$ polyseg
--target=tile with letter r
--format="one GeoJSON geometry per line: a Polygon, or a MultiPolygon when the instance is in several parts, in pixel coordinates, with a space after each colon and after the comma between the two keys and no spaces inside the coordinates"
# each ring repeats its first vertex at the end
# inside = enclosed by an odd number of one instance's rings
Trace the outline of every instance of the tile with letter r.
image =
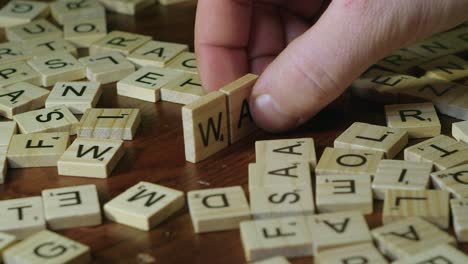
{"type": "Polygon", "coordinates": [[[32,68],[25,62],[19,61],[21,62],[16,62],[4,64],[0,65],[0,88],[4,88],[7,86],[12,85],[16,83],[22,82],[26,82],[35,85],[41,85],[41,77],[39,73],[32,68]]]}
{"type": "Polygon", "coordinates": [[[425,138],[440,135],[441,131],[441,125],[437,113],[433,104],[431,103],[420,103],[406,104],[386,105],[385,110],[387,126],[393,128],[399,128],[407,131],[409,138],[425,138]]]}
{"type": "Polygon", "coordinates": [[[147,42],[151,40],[151,37],[133,33],[120,31],[112,31],[104,37],[93,43],[90,47],[89,51],[90,55],[95,55],[99,53],[107,52],[112,51],[116,51],[121,53],[126,56],[127,56],[133,51],[147,42]]]}

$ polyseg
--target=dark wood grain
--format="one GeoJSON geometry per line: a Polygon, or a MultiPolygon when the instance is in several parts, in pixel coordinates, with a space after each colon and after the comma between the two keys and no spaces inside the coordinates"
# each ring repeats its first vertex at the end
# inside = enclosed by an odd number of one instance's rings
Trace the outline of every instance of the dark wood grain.
{"type": "MultiPolygon", "coordinates": [[[[358,121],[384,125],[383,105],[355,98],[346,93],[333,109],[327,109],[301,128],[286,134],[274,135],[258,132],[239,142],[198,164],[192,164],[185,161],[184,154],[183,137],[180,105],[165,102],[149,103],[116,95],[115,84],[106,85],[98,107],[122,107],[139,108],[142,112],[142,122],[134,141],[125,142],[126,154],[109,179],[94,179],[58,176],[56,168],[9,169],[6,184],[0,186],[0,200],[40,195],[42,189],[88,184],[97,184],[101,205],[140,181],[149,181],[186,192],[191,190],[240,185],[246,190],[247,180],[247,164],[255,161],[254,141],[264,139],[302,137],[314,137],[320,155],[326,146],[332,146],[335,138],[353,122],[358,121]]],[[[122,225],[107,221],[98,227],[73,229],[59,232],[69,237],[90,246],[92,250],[94,263],[145,263],[138,260],[140,254],[147,254],[153,257],[156,263],[246,263],[238,230],[195,235],[187,208],[185,208],[150,232],[141,231],[122,225]]],[[[108,13],[109,30],[117,29],[149,35],[158,40],[185,43],[193,47],[193,32],[196,3],[185,3],[167,7],[153,5],[134,17],[108,13]]],[[[381,203],[377,202],[374,209],[375,213],[367,217],[370,227],[375,227],[381,224],[381,203]]],[[[445,134],[450,131],[450,124],[455,120],[442,115],[445,134]]],[[[313,263],[312,258],[304,258],[291,261],[295,263],[313,263]]],[[[468,253],[468,244],[462,244],[461,248],[468,253]]]]}

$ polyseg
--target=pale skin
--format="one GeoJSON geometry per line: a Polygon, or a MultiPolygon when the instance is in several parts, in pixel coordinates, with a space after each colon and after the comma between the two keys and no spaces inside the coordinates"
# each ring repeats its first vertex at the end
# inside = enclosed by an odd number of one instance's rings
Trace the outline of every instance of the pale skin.
{"type": "Polygon", "coordinates": [[[403,47],[455,26],[468,19],[468,1],[464,0],[288,0],[198,0],[197,14],[195,30],[195,47],[200,74],[204,87],[209,91],[215,90],[249,72],[261,75],[250,98],[250,108],[257,125],[268,131],[279,132],[295,128],[308,120],[338,97],[368,67],[393,50],[403,47]]]}

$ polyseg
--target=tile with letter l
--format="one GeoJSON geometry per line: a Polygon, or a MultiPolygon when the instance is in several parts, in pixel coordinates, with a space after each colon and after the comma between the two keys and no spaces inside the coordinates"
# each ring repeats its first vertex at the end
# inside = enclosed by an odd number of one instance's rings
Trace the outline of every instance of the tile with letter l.
{"type": "Polygon", "coordinates": [[[92,108],[85,111],[81,119],[77,135],[80,137],[107,139],[124,140],[133,140],[134,137],[141,120],[141,114],[139,109],[112,108],[92,108]]]}
{"type": "Polygon", "coordinates": [[[106,84],[122,80],[123,79],[135,71],[135,66],[129,61],[120,53],[115,51],[106,52],[100,53],[86,57],[80,58],[79,61],[81,63],[86,67],[86,75],[89,80],[101,83],[102,84],[106,84]]]}

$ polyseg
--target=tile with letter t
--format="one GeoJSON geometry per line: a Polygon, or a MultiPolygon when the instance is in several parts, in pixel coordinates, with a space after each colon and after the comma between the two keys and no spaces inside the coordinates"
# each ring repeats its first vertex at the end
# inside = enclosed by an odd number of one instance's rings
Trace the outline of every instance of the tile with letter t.
{"type": "Polygon", "coordinates": [[[147,66],[164,67],[174,58],[181,53],[188,50],[188,45],[175,43],[166,42],[158,41],[149,41],[142,46],[131,53],[127,58],[139,66],[147,66]]]}
{"type": "Polygon", "coordinates": [[[5,232],[14,235],[19,239],[23,239],[39,231],[46,229],[46,223],[43,211],[43,203],[41,197],[29,197],[27,198],[23,198],[0,201],[0,218],[0,232],[5,232]]]}
{"type": "Polygon", "coordinates": [[[9,248],[4,252],[4,256],[6,263],[30,264],[41,263],[82,263],[84,264],[91,263],[91,253],[89,247],[58,234],[47,230],[44,230],[33,235],[9,248]]]}
{"type": "Polygon", "coordinates": [[[13,118],[17,123],[21,133],[26,134],[45,132],[69,132],[71,136],[76,134],[79,121],[65,105],[59,105],[54,107],[41,109],[23,113],[16,115],[13,118]]]}
{"type": "Polygon", "coordinates": [[[431,174],[431,177],[433,185],[436,189],[441,189],[450,192],[453,197],[458,198],[468,198],[468,163],[463,165],[457,166],[449,169],[435,172],[431,174]]]}
{"type": "Polygon", "coordinates": [[[100,17],[105,18],[106,15],[104,7],[98,1],[94,0],[59,0],[61,1],[56,1],[50,4],[51,14],[54,19],[58,24],[62,25],[68,21],[79,20],[84,20],[96,18],[100,17]]]}
{"type": "Polygon", "coordinates": [[[310,163],[311,168],[314,169],[316,165],[317,161],[315,146],[313,138],[294,138],[292,139],[266,140],[262,141],[255,141],[255,147],[256,161],[259,163],[269,160],[301,161],[305,161],[310,163]]]}
{"type": "Polygon", "coordinates": [[[452,55],[448,55],[431,61],[427,63],[417,66],[427,71],[426,72],[425,76],[432,78],[440,79],[445,80],[452,81],[466,77],[468,74],[468,61],[456,56],[452,55]]]}
{"type": "Polygon", "coordinates": [[[23,41],[35,38],[44,37],[49,37],[60,38],[64,35],[61,30],[51,23],[44,19],[39,19],[26,24],[15,26],[5,28],[5,32],[6,38],[10,41],[23,41]]]}
{"type": "Polygon", "coordinates": [[[312,185],[311,180],[311,174],[310,167],[308,162],[295,162],[279,160],[273,160],[259,163],[251,163],[248,168],[249,180],[249,192],[251,193],[255,191],[254,189],[259,188],[279,186],[293,186],[297,188],[302,187],[307,188],[312,185]]]}
{"type": "Polygon", "coordinates": [[[31,84],[23,82],[20,82],[0,89],[0,115],[12,119],[14,115],[37,109],[43,107],[45,103],[46,99],[49,94],[49,91],[31,84]]]}
{"type": "Polygon", "coordinates": [[[317,264],[346,264],[359,263],[363,264],[367,263],[378,264],[387,264],[387,261],[374,246],[373,244],[369,243],[365,244],[352,245],[329,250],[320,253],[316,256],[315,260],[317,264]]]}
{"type": "Polygon", "coordinates": [[[13,135],[17,133],[17,127],[16,122],[12,121],[2,121],[4,122],[0,122],[0,155],[6,155],[8,149],[13,135]]]}
{"type": "Polygon", "coordinates": [[[230,187],[191,191],[187,193],[188,205],[195,233],[204,233],[209,232],[230,230],[239,228],[239,222],[250,219],[250,212],[249,205],[243,190],[239,185],[235,187],[230,187]]]}
{"type": "Polygon", "coordinates": [[[34,19],[47,16],[49,13],[49,4],[35,1],[17,1],[11,1],[3,7],[0,11],[0,27],[7,28],[5,27],[10,27],[28,23],[33,21],[34,19]]]}
{"type": "Polygon", "coordinates": [[[3,252],[11,246],[16,242],[16,236],[9,234],[1,232],[0,233],[0,263],[2,263],[3,259],[3,252]]]}
{"type": "Polygon", "coordinates": [[[203,87],[200,79],[197,74],[185,73],[186,74],[179,75],[171,81],[170,81],[165,85],[161,87],[160,92],[161,100],[164,101],[185,105],[193,102],[206,94],[203,87]]]}
{"type": "Polygon", "coordinates": [[[452,135],[456,140],[468,143],[468,121],[462,121],[460,122],[456,122],[452,123],[452,135]]]}
{"type": "Polygon", "coordinates": [[[99,139],[77,138],[64,153],[58,162],[58,174],[68,176],[90,177],[97,178],[107,178],[111,173],[125,153],[122,140],[99,139]]]}
{"type": "Polygon", "coordinates": [[[156,184],[145,182],[140,182],[119,195],[104,205],[104,209],[107,219],[139,229],[146,231],[150,230],[175,213],[184,206],[185,200],[182,192],[156,184]]]}
{"type": "Polygon", "coordinates": [[[64,52],[72,54],[74,56],[78,56],[78,52],[76,47],[72,44],[62,38],[50,37],[43,37],[39,38],[36,38],[29,40],[24,41],[22,44],[23,53],[32,57],[39,57],[52,52],[64,52]]]}
{"type": "Polygon", "coordinates": [[[110,52],[106,52],[93,55],[79,59],[79,62],[83,64],[86,68],[86,75],[89,80],[97,82],[104,84],[115,82],[123,79],[135,71],[135,66],[129,61],[119,52],[112,51],[110,52]]]}
{"type": "Polygon", "coordinates": [[[126,56],[147,42],[151,40],[151,37],[127,32],[117,31],[112,31],[103,38],[97,41],[92,44],[89,51],[91,55],[95,55],[99,53],[112,51],[116,51],[121,53],[126,56]]]}
{"type": "Polygon", "coordinates": [[[276,256],[278,257],[274,257],[263,260],[258,261],[254,262],[250,262],[253,264],[290,264],[290,263],[286,258],[281,256],[276,256]]]}
{"type": "Polygon", "coordinates": [[[453,227],[458,241],[463,243],[468,242],[468,201],[467,197],[462,199],[451,199],[450,202],[453,223],[453,227]]]}
{"type": "Polygon", "coordinates": [[[25,82],[30,83],[34,85],[41,85],[41,77],[39,73],[31,68],[26,62],[16,62],[0,65],[0,88],[4,88],[10,85],[21,82],[25,82]]]}
{"type": "Polygon", "coordinates": [[[444,264],[442,263],[453,264],[463,264],[468,263],[468,256],[454,247],[446,244],[442,244],[434,247],[428,247],[427,250],[423,251],[419,253],[403,259],[392,263],[393,264],[412,264],[416,263],[421,264],[435,264],[439,263],[444,264]]]}
{"type": "Polygon", "coordinates": [[[53,230],[58,230],[70,228],[90,226],[95,226],[101,224],[102,219],[101,212],[97,190],[95,185],[82,185],[52,189],[47,189],[42,191],[42,196],[44,207],[44,212],[48,227],[53,230]]]}
{"type": "Polygon", "coordinates": [[[196,60],[195,53],[189,52],[183,52],[180,54],[172,60],[171,61],[167,66],[167,68],[170,68],[178,71],[196,74],[198,74],[198,66],[196,60]]]}
{"type": "Polygon", "coordinates": [[[435,109],[433,103],[420,103],[418,104],[408,104],[386,105],[385,110],[387,125],[389,127],[402,129],[407,131],[409,138],[425,138],[440,135],[441,131],[441,125],[435,109]]]}
{"type": "Polygon", "coordinates": [[[92,108],[85,111],[81,119],[78,131],[78,137],[82,137],[106,139],[125,140],[133,140],[134,137],[141,120],[140,109],[132,109],[114,108],[110,109],[102,108],[92,108]]]}
{"type": "Polygon", "coordinates": [[[64,105],[74,114],[82,114],[88,109],[95,107],[102,93],[101,85],[97,82],[57,82],[54,86],[49,95],[45,103],[47,108],[55,107],[60,105],[64,105]]]}
{"type": "Polygon", "coordinates": [[[32,55],[27,55],[25,54],[23,49],[21,43],[17,42],[6,42],[0,44],[0,64],[12,63],[17,62],[26,61],[30,59],[32,55]]]}
{"type": "Polygon", "coordinates": [[[89,48],[93,43],[102,38],[106,36],[107,32],[107,26],[105,17],[99,17],[101,18],[87,19],[68,20],[64,21],[64,39],[72,43],[78,47],[83,48],[89,48]]]}

